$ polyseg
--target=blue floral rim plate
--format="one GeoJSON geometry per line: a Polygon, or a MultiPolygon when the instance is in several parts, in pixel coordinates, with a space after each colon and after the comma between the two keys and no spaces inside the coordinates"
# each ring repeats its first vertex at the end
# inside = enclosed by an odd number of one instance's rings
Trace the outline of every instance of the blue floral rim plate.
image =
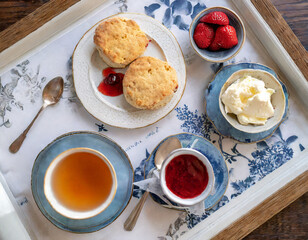
{"type": "Polygon", "coordinates": [[[260,64],[254,63],[240,63],[236,64],[228,65],[222,68],[215,76],[213,80],[209,85],[205,92],[206,106],[206,113],[208,117],[212,122],[215,127],[220,134],[227,137],[230,137],[240,142],[247,143],[259,142],[271,136],[286,117],[288,110],[288,95],[287,90],[285,86],[279,79],[277,75],[273,70],[266,66],[260,64]],[[273,75],[277,78],[281,85],[284,92],[286,104],[284,114],[279,124],[268,130],[263,132],[257,133],[249,133],[243,132],[233,127],[224,117],[221,112],[219,108],[219,97],[221,89],[224,84],[231,75],[235,72],[244,69],[257,69],[261,70],[266,71],[273,75]]]}
{"type": "MultiPolygon", "coordinates": [[[[210,142],[206,139],[200,136],[195,135],[190,133],[182,133],[170,136],[169,136],[160,142],[152,152],[145,164],[144,173],[148,178],[151,174],[152,170],[156,168],[154,161],[155,155],[157,150],[164,141],[171,137],[175,137],[179,139],[181,143],[183,148],[189,148],[191,147],[206,156],[212,165],[215,177],[215,183],[212,195],[208,196],[204,202],[205,206],[205,210],[209,210],[217,204],[223,196],[227,188],[229,179],[229,175],[227,166],[223,157],[220,151],[210,142]]],[[[182,208],[175,203],[170,200],[171,205],[167,203],[155,194],[151,193],[153,200],[158,203],[165,207],[169,208],[173,208],[178,210],[182,208]]]]}
{"type": "Polygon", "coordinates": [[[133,183],[134,178],[132,165],[124,150],[113,141],[107,137],[103,135],[91,132],[72,132],[60,136],[44,148],[37,157],[34,163],[32,171],[31,182],[32,194],[39,209],[48,220],[60,229],[76,233],[87,233],[96,231],[109,225],[123,212],[130,200],[132,195],[133,183]],[[53,209],[45,197],[43,183],[44,185],[44,177],[47,169],[52,160],[58,155],[64,151],[75,147],[85,147],[94,149],[104,154],[114,167],[117,177],[118,186],[115,197],[110,205],[101,213],[91,218],[78,220],[67,218],[61,215],[53,209]]]}

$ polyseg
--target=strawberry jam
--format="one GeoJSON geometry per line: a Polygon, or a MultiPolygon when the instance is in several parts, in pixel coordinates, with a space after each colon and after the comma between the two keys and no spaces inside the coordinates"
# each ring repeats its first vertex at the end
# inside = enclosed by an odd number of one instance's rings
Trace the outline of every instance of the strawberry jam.
{"type": "Polygon", "coordinates": [[[102,72],[103,76],[106,77],[110,74],[112,73],[115,74],[116,73],[113,68],[109,67],[107,68],[105,68],[102,72]]]}
{"type": "Polygon", "coordinates": [[[170,191],[179,197],[183,199],[193,198],[201,194],[208,185],[208,175],[207,170],[204,164],[196,157],[192,155],[184,154],[185,155],[180,155],[172,159],[169,163],[166,168],[165,178],[166,180],[166,184],[170,191]]]}
{"type": "Polygon", "coordinates": [[[151,41],[150,39],[149,41],[146,45],[147,48],[148,46],[151,41]]]}
{"type": "Polygon", "coordinates": [[[123,87],[122,83],[124,75],[125,74],[120,73],[116,73],[112,68],[107,68],[102,71],[104,77],[105,77],[101,83],[99,84],[98,89],[101,93],[107,96],[112,96],[112,97],[121,95],[122,93],[123,95],[123,87]]]}

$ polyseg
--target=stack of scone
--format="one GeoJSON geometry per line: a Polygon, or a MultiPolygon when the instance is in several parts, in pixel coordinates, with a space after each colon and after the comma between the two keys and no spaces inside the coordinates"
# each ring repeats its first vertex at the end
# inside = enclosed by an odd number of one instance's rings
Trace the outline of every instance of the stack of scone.
{"type": "Polygon", "coordinates": [[[140,57],[145,51],[149,41],[146,35],[134,20],[119,17],[115,17],[102,22],[96,29],[94,39],[95,44],[103,61],[108,65],[115,68],[124,68],[130,63],[123,80],[123,93],[128,103],[137,108],[142,109],[157,109],[166,105],[172,98],[178,87],[177,74],[175,70],[166,62],[153,57],[140,57]]]}

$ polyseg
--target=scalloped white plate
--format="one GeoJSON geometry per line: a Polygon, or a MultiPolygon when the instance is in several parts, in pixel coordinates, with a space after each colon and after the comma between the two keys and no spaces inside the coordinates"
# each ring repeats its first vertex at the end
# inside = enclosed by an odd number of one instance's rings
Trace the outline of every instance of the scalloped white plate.
{"type": "MultiPolygon", "coordinates": [[[[143,14],[127,13],[123,13],[109,17],[119,16],[135,20],[151,41],[143,55],[155,57],[168,62],[177,72],[178,82],[178,89],[169,103],[164,107],[157,110],[141,110],[133,107],[127,103],[123,95],[115,97],[109,97],[102,94],[97,90],[98,85],[103,79],[102,70],[108,67],[100,58],[93,41],[94,31],[101,21],[88,30],[83,36],[76,47],[73,56],[73,76],[75,88],[78,97],[85,108],[91,115],[106,124],[116,127],[134,129],[148,126],[160,120],[173,110],[182,97],[186,83],[186,68],[184,58],[180,47],[177,41],[173,35],[169,30],[156,20],[143,14]]],[[[117,72],[125,73],[126,69],[116,69],[117,72]]]]}

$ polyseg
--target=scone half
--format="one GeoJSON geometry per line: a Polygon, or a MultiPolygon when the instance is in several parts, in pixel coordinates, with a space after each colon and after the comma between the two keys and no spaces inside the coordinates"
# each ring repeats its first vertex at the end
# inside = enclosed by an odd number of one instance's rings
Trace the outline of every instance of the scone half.
{"type": "Polygon", "coordinates": [[[124,68],[130,63],[143,54],[147,46],[149,41],[146,35],[140,28],[138,24],[133,20],[126,18],[117,17],[113,17],[104,21],[96,28],[94,38],[94,42],[98,51],[100,56],[106,64],[112,67],[117,68],[124,68]]]}
{"type": "Polygon", "coordinates": [[[145,56],[147,57],[141,57],[135,60],[129,67],[125,74],[123,81],[123,92],[126,99],[128,103],[137,108],[142,109],[147,109],[151,110],[160,108],[166,105],[172,98],[174,94],[177,90],[178,86],[177,74],[174,68],[173,68],[166,62],[153,57],[145,56]]]}

